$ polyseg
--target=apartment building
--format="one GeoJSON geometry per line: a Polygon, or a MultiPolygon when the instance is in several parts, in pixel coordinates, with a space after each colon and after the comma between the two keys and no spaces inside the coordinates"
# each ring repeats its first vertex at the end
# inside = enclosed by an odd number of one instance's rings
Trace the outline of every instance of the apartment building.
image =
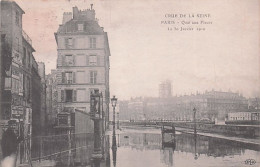
{"type": "Polygon", "coordinates": [[[91,5],[91,9],[83,10],[79,10],[77,7],[73,7],[73,12],[65,12],[63,15],[63,21],[55,35],[58,48],[57,49],[58,54],[57,63],[57,81],[58,103],[58,112],[64,112],[73,113],[78,110],[89,113],[90,109],[90,94],[97,88],[103,95],[103,104],[102,108],[105,114],[105,120],[108,120],[109,104],[109,60],[110,52],[107,33],[103,29],[98,23],[97,19],[95,17],[95,11],[91,5]]]}
{"type": "MultiPolygon", "coordinates": [[[[41,98],[42,85],[33,84],[38,82],[41,83],[41,77],[39,76],[38,65],[34,58],[33,53],[35,50],[32,45],[32,39],[24,32],[22,25],[22,17],[25,12],[21,8],[17,3],[11,0],[1,0],[1,41],[3,50],[2,55],[3,66],[1,76],[2,74],[1,81],[3,84],[3,92],[1,101],[1,114],[2,118],[1,123],[2,127],[6,127],[8,120],[16,120],[16,131],[21,134],[22,133],[28,139],[33,135],[40,134],[40,128],[37,128],[38,122],[34,119],[38,119],[41,112],[42,103],[41,98]],[[35,122],[34,130],[32,130],[32,126],[35,122]]],[[[19,146],[18,158],[17,162],[22,163],[29,160],[27,155],[26,157],[26,147],[31,147],[30,141],[28,140],[30,144],[26,145],[24,143],[19,146]]]]}

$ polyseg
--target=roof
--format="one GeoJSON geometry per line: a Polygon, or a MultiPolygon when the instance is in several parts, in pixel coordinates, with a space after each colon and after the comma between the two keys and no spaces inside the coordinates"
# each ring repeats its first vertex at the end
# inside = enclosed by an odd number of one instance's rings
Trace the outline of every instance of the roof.
{"type": "Polygon", "coordinates": [[[79,34],[96,35],[103,35],[104,33],[103,29],[100,26],[97,21],[93,20],[75,20],[73,19],[67,22],[63,25],[60,26],[57,33],[59,34],[62,33],[66,33],[64,34],[71,33],[79,34]],[[79,24],[83,24],[83,31],[78,31],[78,27],[76,26],[79,24]]]}
{"type": "Polygon", "coordinates": [[[21,7],[13,0],[3,0],[1,1],[0,2],[0,3],[4,4],[5,3],[13,4],[15,6],[23,13],[21,14],[25,14],[25,13],[21,7]]]}

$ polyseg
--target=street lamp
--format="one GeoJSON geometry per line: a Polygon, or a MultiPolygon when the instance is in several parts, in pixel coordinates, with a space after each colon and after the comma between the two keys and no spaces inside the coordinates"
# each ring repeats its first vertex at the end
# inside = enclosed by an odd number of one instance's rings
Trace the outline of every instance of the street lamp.
{"type": "Polygon", "coordinates": [[[115,108],[117,103],[117,97],[116,99],[114,95],[112,99],[111,97],[111,100],[113,108],[115,108]]]}
{"type": "Polygon", "coordinates": [[[114,95],[112,99],[111,97],[111,101],[113,109],[113,136],[115,132],[115,109],[117,102],[117,97],[116,99],[114,95]]]}
{"type": "Polygon", "coordinates": [[[114,95],[112,99],[111,97],[111,101],[113,109],[113,129],[112,144],[113,159],[113,163],[115,167],[116,165],[116,157],[117,147],[116,143],[115,128],[115,109],[117,102],[117,97],[116,99],[114,95]]]}

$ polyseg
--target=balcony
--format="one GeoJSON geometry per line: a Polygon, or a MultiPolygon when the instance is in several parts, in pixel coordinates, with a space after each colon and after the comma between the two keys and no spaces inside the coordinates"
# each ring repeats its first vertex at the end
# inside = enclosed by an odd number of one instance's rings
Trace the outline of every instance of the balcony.
{"type": "Polygon", "coordinates": [[[22,35],[25,40],[32,46],[32,41],[30,37],[26,34],[24,30],[22,30],[22,35]]]}

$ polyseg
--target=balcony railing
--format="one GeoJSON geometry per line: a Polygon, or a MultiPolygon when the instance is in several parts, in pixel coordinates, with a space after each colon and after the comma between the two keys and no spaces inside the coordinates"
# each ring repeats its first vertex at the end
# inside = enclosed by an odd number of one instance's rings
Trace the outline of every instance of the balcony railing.
{"type": "Polygon", "coordinates": [[[26,34],[24,30],[22,30],[22,35],[25,40],[32,46],[32,41],[30,37],[26,34]]]}

